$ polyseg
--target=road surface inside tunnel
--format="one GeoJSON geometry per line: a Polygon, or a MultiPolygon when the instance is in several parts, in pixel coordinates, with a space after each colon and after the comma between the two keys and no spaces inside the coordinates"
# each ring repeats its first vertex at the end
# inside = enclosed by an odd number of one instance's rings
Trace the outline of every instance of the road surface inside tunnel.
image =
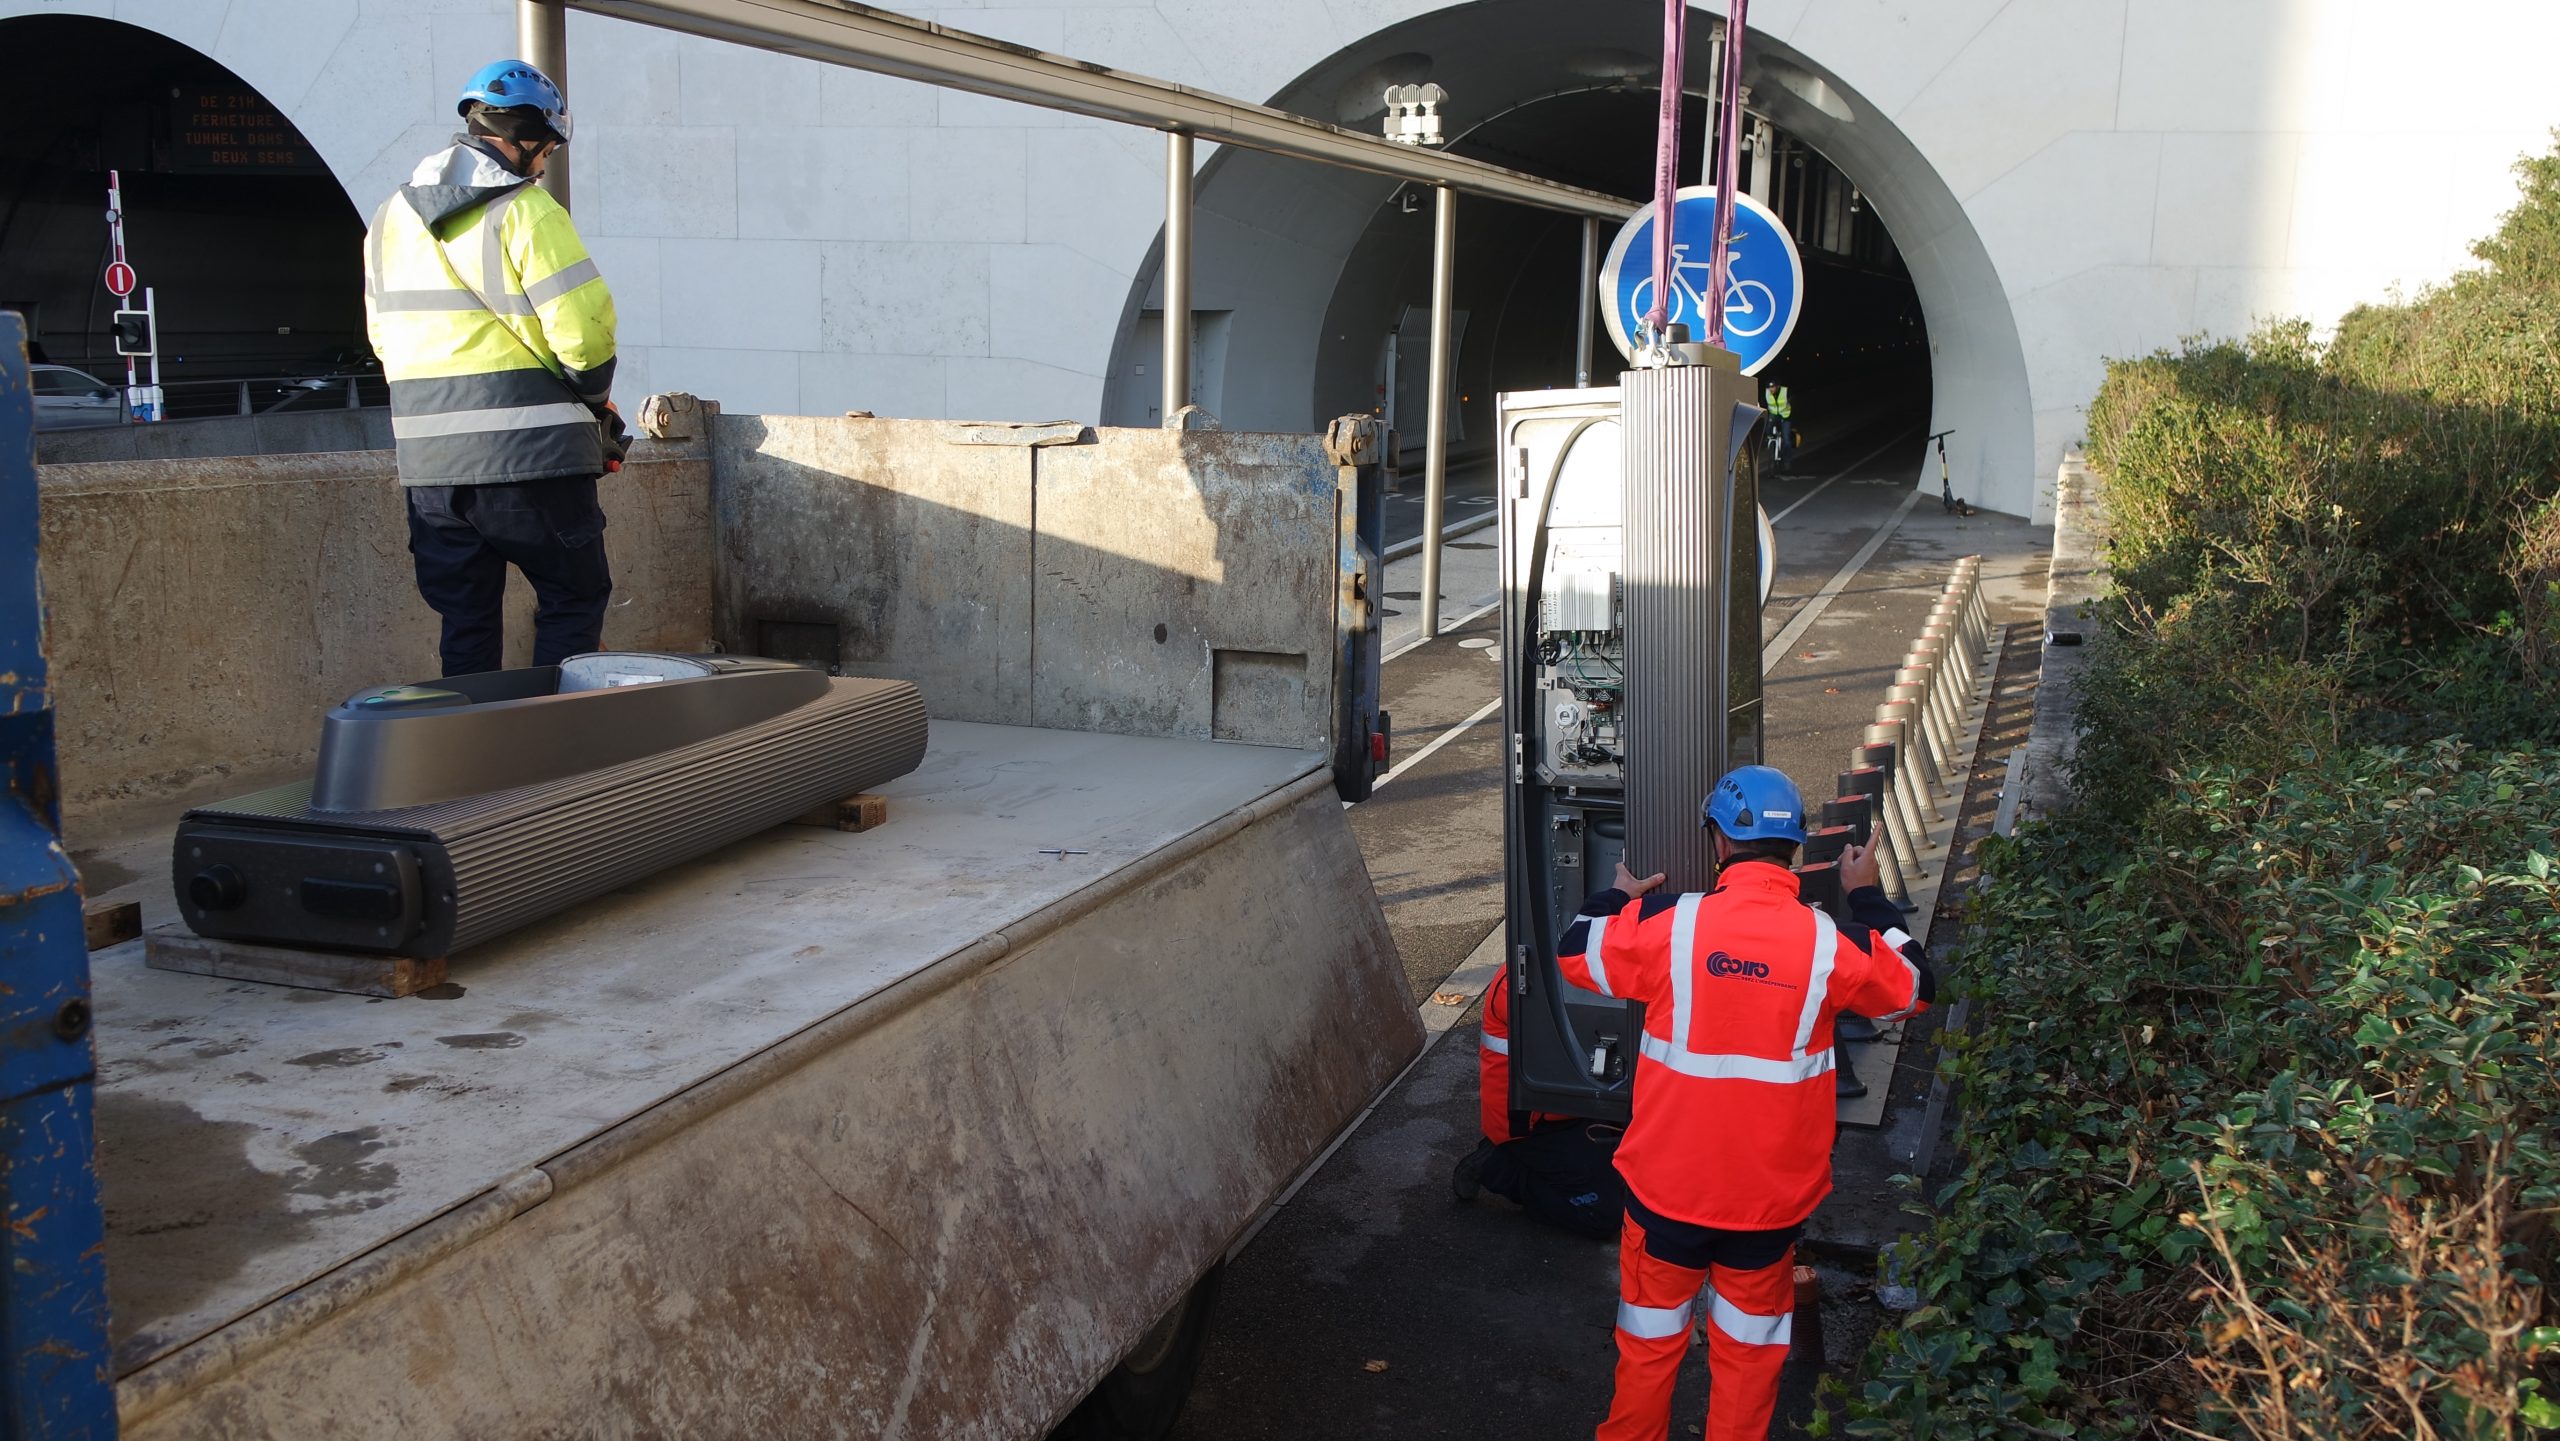
{"type": "MultiPolygon", "coordinates": [[[[1496,536],[1490,528],[1451,541],[1444,555],[1441,638],[1418,639],[1418,556],[1391,566],[1387,593],[1385,699],[1395,725],[1392,778],[1349,815],[1435,1044],[1235,1256],[1223,1283],[1197,1382],[1174,1436],[1186,1441],[1584,1436],[1606,1413],[1614,1358],[1615,1248],[1531,1223],[1503,1201],[1453,1202],[1448,1174],[1476,1139],[1477,1002],[1454,993],[1498,961],[1502,905],[1496,536]]],[[[1961,521],[1906,504],[1922,465],[1924,429],[1905,406],[1852,415],[1845,407],[1828,434],[1800,455],[1796,474],[1763,484],[1779,540],[1779,569],[1763,632],[1774,639],[1800,620],[1793,643],[1769,662],[1770,760],[1824,793],[1954,557],[1990,544],[2027,557],[2010,566],[2020,616],[2042,603],[2037,531],[2002,516],[1961,521]]],[[[1873,1307],[1842,1304],[1829,1317],[1825,1369],[1846,1374],[1873,1330],[1873,1307]]],[[[1673,1436],[1692,1435],[1703,1416],[1704,1348],[1692,1348],[1674,1412],[1673,1436]]],[[[1792,1361],[1777,1435],[1792,1435],[1811,1410],[1812,1367],[1792,1361]]],[[[1878,1185],[1876,1198],[1850,1198],[1852,1233],[1887,1225],[1900,1196],[1878,1185]]],[[[1825,1290],[1846,1297],[1871,1278],[1865,1267],[1824,1268],[1825,1290]]]]}

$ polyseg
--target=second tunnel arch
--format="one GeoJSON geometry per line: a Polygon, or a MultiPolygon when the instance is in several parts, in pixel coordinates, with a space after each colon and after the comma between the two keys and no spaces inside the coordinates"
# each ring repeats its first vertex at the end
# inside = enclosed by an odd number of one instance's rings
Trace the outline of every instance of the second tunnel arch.
{"type": "MultiPolygon", "coordinates": [[[[2030,516],[2036,508],[2033,414],[2025,358],[2003,282],[1963,205],[1917,145],[1846,80],[1811,56],[1754,29],[1745,52],[1749,106],[1840,168],[1884,221],[1906,262],[1929,335],[1930,430],[1949,430],[1954,488],[1992,509],[2030,516]]],[[[1397,181],[1230,148],[1219,151],[1196,177],[1193,307],[1203,331],[1194,374],[1218,367],[1208,407],[1230,428],[1296,430],[1323,423],[1327,346],[1357,343],[1326,328],[1326,318],[1366,227],[1400,190],[1397,181]]],[[[1339,50],[1280,89],[1268,103],[1321,120],[1367,129],[1378,119],[1385,85],[1428,80],[1445,87],[1444,130],[1457,136],[1490,118],[1563,93],[1618,84],[1652,91],[1659,73],[1657,17],[1636,6],[1558,8],[1535,0],[1471,0],[1393,24],[1339,50]]],[[[1161,243],[1140,266],[1120,319],[1102,405],[1107,423],[1144,424],[1159,383],[1153,376],[1161,243]]],[[[1689,88],[1707,84],[1706,45],[1691,45],[1689,88]]],[[[1699,35],[1722,17],[1702,8],[1694,13],[1699,35]]],[[[1598,364],[1604,378],[1615,365],[1604,344],[1598,364]]],[[[1460,200],[1462,238],[1472,207],[1460,200]]]]}

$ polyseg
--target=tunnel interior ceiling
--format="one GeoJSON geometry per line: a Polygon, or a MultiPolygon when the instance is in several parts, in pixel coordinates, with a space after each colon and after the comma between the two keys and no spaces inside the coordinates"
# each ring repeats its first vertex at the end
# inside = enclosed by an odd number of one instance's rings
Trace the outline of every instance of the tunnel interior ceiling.
{"type": "Polygon", "coordinates": [[[19,61],[0,107],[0,305],[27,310],[32,338],[45,358],[121,380],[107,324],[116,303],[101,279],[110,252],[104,213],[109,170],[122,175],[129,261],[158,296],[163,373],[177,401],[188,383],[287,372],[362,344],[361,220],[315,148],[269,100],[213,58],[145,28],[86,16],[41,15],[0,19],[0,51],[19,61]]]}
{"type": "MultiPolygon", "coordinates": [[[[2024,358],[1999,275],[1960,204],[1917,147],[1846,82],[1811,57],[1754,31],[1745,73],[1750,109],[1839,170],[1890,235],[1894,254],[1883,266],[1807,256],[1845,314],[1822,320],[1809,283],[1806,323],[1769,375],[1799,385],[1817,353],[1859,350],[1822,341],[1827,329],[1860,324],[1859,310],[1882,310],[1864,344],[1924,350],[1926,428],[1956,430],[1948,445],[1957,488],[2023,512],[2032,501],[2033,429],[2024,358]]],[[[1221,417],[1231,428],[1298,429],[1381,403],[1380,350],[1403,305],[1429,301],[1430,196],[1403,210],[1398,183],[1227,148],[1198,177],[1195,305],[1231,313],[1221,417]]],[[[1458,154],[1630,197],[1650,193],[1660,16],[1637,6],[1559,7],[1536,0],[1479,0],[1400,22],[1336,53],[1270,98],[1271,105],[1362,129],[1381,122],[1385,85],[1428,81],[1444,87],[1443,124],[1458,154]]],[[[1573,271],[1579,260],[1578,222],[1548,213],[1461,197],[1456,303],[1471,314],[1467,348],[1454,366],[1461,421],[1469,435],[1488,436],[1496,389],[1573,384],[1573,271]]],[[[1136,320],[1160,295],[1157,255],[1140,269],[1116,344],[1104,415],[1118,423],[1143,423],[1158,356],[1135,352],[1136,320]]],[[[1694,12],[1682,175],[1694,181],[1704,141],[1709,12],[1694,12]]],[[[1603,381],[1620,364],[1603,337],[1594,361],[1603,381]]],[[[1420,417],[1397,417],[1408,444],[1419,443],[1420,417]]]]}

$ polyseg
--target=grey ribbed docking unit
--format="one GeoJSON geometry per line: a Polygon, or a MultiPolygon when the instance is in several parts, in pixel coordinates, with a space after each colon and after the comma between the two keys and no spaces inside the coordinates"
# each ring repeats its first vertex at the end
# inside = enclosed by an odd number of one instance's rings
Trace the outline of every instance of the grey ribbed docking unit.
{"type": "MultiPolygon", "coordinates": [[[[604,689],[556,694],[542,681],[501,694],[482,676],[389,689],[353,699],[330,717],[350,732],[383,716],[359,714],[367,701],[419,711],[364,742],[339,745],[338,768],[360,751],[394,773],[406,724],[476,725],[474,744],[489,743],[489,716],[524,715],[523,726],[586,739],[577,749],[606,763],[579,769],[574,759],[551,763],[552,779],[378,809],[333,809],[315,805],[312,780],[189,811],[176,833],[172,861],[181,914],[206,938],[429,958],[453,953],[914,770],[928,743],[925,705],[912,683],[767,670],[640,683],[609,679],[604,689]],[[682,723],[666,722],[664,733],[678,743],[631,757],[648,739],[615,732],[618,712],[667,715],[677,687],[725,687],[753,698],[724,729],[701,723],[719,709],[694,702],[682,723]]],[[[331,745],[323,744],[322,784],[333,779],[331,745]]]]}
{"type": "Polygon", "coordinates": [[[1638,870],[1666,872],[1670,891],[1705,890],[1713,884],[1716,862],[1696,807],[1727,768],[1761,758],[1761,710],[1756,473],[1743,451],[1757,417],[1750,383],[1719,350],[1706,363],[1629,371],[1624,376],[1623,624],[1625,637],[1626,856],[1638,870]]]}

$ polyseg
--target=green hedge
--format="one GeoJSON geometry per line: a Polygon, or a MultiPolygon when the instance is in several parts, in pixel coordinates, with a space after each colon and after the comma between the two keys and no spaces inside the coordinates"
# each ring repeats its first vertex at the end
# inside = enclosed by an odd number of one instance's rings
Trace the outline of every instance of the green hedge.
{"type": "Polygon", "coordinates": [[[1922,1438],[2177,1436],[2510,1438],[2560,1426],[2560,1315],[2542,1286],[2560,1267],[2560,670],[2560,156],[2528,162],[2526,200],[2479,252],[2488,266],[2403,306],[2358,310],[2323,347],[2299,324],[2114,365],[2090,416],[2090,455],[2107,491],[2116,587],[2080,715],[2082,806],[1985,853],[1986,882],[1966,904],[1960,978],[1972,1020],[1942,1059],[1962,1098],[1959,1174],[1920,1204],[1932,1225],[1888,1261],[1921,1291],[1922,1308],[1879,1336],[1846,1413],[1851,1434],[1922,1438]]]}

